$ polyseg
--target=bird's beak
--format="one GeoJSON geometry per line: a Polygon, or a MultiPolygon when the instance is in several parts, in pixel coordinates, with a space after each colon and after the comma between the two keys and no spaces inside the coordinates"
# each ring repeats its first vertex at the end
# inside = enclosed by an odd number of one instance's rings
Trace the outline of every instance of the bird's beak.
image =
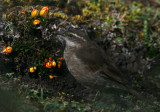
{"type": "Polygon", "coordinates": [[[61,35],[57,35],[56,38],[57,39],[61,42],[62,48],[64,50],[66,46],[66,42],[64,38],[65,38],[65,37],[61,35]]]}

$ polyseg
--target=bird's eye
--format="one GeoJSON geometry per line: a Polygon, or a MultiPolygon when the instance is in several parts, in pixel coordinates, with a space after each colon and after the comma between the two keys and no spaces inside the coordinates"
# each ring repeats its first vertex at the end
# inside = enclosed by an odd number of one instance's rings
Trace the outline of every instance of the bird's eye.
{"type": "Polygon", "coordinates": [[[71,34],[69,34],[69,38],[73,38],[73,35],[71,34]]]}
{"type": "Polygon", "coordinates": [[[86,41],[84,38],[84,37],[77,35],[79,34],[74,33],[70,32],[72,33],[69,33],[69,39],[75,40],[78,41],[84,41],[82,42],[86,41]]]}

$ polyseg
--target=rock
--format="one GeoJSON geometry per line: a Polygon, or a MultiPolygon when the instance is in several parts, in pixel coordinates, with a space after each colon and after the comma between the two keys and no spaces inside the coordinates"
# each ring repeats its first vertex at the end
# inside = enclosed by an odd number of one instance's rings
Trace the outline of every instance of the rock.
{"type": "Polygon", "coordinates": [[[87,106],[86,109],[86,111],[91,111],[91,107],[89,106],[87,106]]]}
{"type": "Polygon", "coordinates": [[[137,105],[134,105],[136,106],[132,109],[135,111],[139,111],[140,109],[141,108],[137,105]]]}

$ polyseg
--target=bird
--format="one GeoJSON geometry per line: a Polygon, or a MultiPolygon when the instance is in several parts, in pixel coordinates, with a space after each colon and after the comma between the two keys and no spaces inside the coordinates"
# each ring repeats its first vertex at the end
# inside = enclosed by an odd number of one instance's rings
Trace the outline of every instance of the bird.
{"type": "Polygon", "coordinates": [[[98,89],[104,89],[111,86],[125,90],[139,98],[142,98],[140,94],[130,87],[129,88],[126,84],[127,81],[123,79],[123,75],[118,68],[117,68],[106,54],[104,50],[94,41],[90,39],[88,35],[85,31],[78,28],[70,27],[64,32],[64,29],[62,34],[57,35],[57,37],[62,44],[64,49],[63,56],[69,71],[76,80],[85,87],[87,88],[98,89]]]}

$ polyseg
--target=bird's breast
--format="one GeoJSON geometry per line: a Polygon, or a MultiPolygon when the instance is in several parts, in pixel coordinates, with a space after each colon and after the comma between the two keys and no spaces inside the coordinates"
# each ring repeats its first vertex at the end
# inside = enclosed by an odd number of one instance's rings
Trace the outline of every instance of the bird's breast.
{"type": "Polygon", "coordinates": [[[103,83],[105,83],[104,79],[103,79],[98,75],[99,73],[99,71],[95,71],[90,69],[87,64],[83,61],[76,55],[76,51],[77,51],[75,48],[71,47],[66,47],[65,51],[64,52],[64,56],[68,69],[73,76],[74,76],[76,80],[86,87],[92,87],[92,86],[94,87],[96,85],[106,85],[103,83]]]}

